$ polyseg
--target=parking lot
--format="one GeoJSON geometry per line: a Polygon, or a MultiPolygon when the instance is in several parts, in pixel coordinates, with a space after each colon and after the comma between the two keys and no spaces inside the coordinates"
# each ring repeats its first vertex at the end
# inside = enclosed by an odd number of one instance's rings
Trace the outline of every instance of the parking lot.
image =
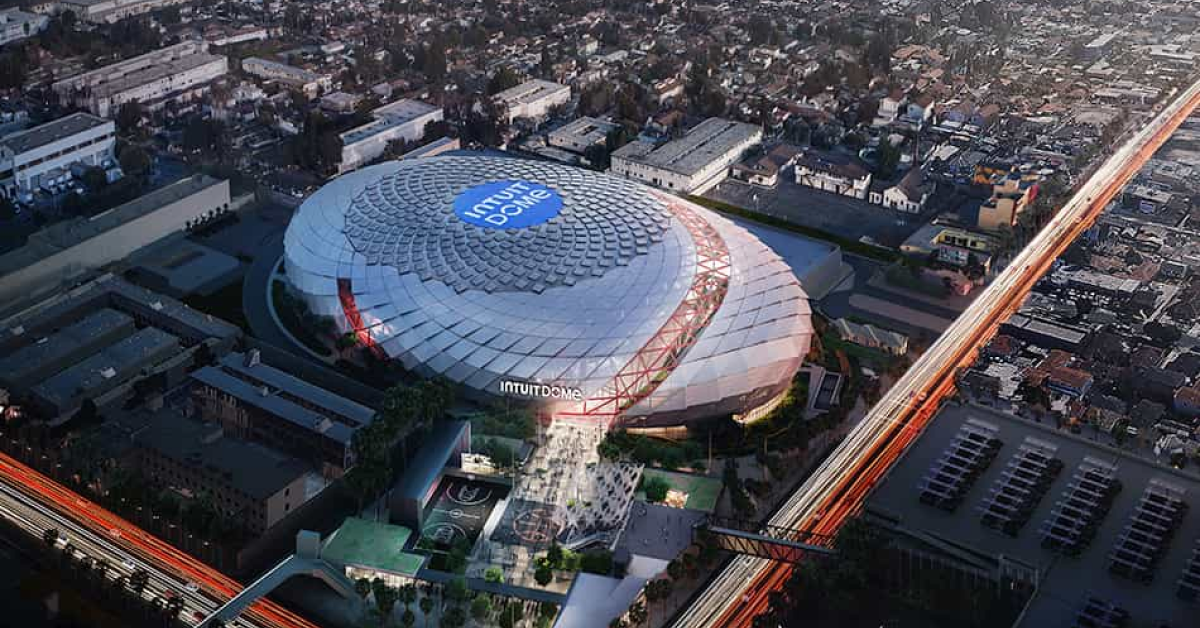
{"type": "Polygon", "coordinates": [[[860,200],[800,186],[790,179],[790,173],[781,176],[777,188],[767,188],[727,179],[703,196],[854,240],[869,236],[884,246],[897,247],[923,224],[925,218],[891,210],[860,200]]]}

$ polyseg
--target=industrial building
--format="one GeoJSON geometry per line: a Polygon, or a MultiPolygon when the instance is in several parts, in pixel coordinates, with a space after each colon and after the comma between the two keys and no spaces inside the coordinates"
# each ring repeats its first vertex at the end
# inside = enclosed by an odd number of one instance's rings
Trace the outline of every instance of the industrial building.
{"type": "Polygon", "coordinates": [[[440,375],[460,384],[465,392],[480,399],[510,397],[560,416],[600,422],[629,421],[646,426],[675,425],[713,416],[744,413],[781,397],[807,352],[812,331],[807,296],[788,265],[748,231],[696,205],[624,179],[562,165],[512,158],[462,154],[379,164],[335,179],[298,208],[285,237],[286,274],[292,290],[318,315],[334,317],[343,331],[356,333],[365,346],[425,375],[440,375]]]}
{"type": "Polygon", "coordinates": [[[125,401],[138,380],[159,376],[164,386],[181,384],[199,346],[205,344],[214,355],[226,353],[241,334],[237,327],[191,309],[175,300],[108,274],[74,289],[63,291],[41,302],[0,319],[0,385],[48,420],[69,417],[87,398],[101,408],[125,401]]]}
{"type": "Polygon", "coordinates": [[[262,362],[256,350],[248,353],[231,353],[214,365],[197,370],[191,376],[195,383],[191,394],[203,419],[222,425],[228,434],[281,449],[309,462],[327,477],[339,477],[354,464],[353,437],[355,432],[372,422],[376,414],[374,410],[262,362]]]}
{"type": "Polygon", "coordinates": [[[57,0],[58,7],[62,10],[71,11],[81,20],[95,24],[112,23],[129,17],[143,14],[170,6],[186,4],[188,0],[57,0]]]}
{"type": "Polygon", "coordinates": [[[110,181],[120,177],[121,173],[115,157],[116,131],[114,122],[90,114],[81,112],[5,136],[0,141],[0,191],[9,198],[27,198],[29,194],[41,188],[50,191],[72,179],[72,167],[79,165],[104,169],[110,181]]]}
{"type": "Polygon", "coordinates": [[[113,117],[124,103],[138,102],[148,111],[160,111],[168,101],[180,104],[188,103],[207,93],[210,82],[228,73],[228,60],[225,56],[208,54],[206,42],[189,40],[55,82],[52,87],[62,103],[83,108],[100,117],[113,117]]]}
{"type": "Polygon", "coordinates": [[[761,128],[754,125],[717,118],[709,118],[692,129],[682,138],[659,144],[647,141],[636,141],[625,145],[612,154],[610,172],[664,189],[684,194],[700,194],[714,186],[728,175],[730,167],[742,159],[744,153],[760,143],[763,135],[761,128]]]}
{"type": "Polygon", "coordinates": [[[390,142],[399,141],[414,142],[423,138],[426,125],[443,120],[443,111],[441,107],[416,100],[403,99],[374,109],[371,113],[372,121],[340,134],[342,149],[339,172],[344,173],[371,162],[382,156],[390,142]]]}
{"type": "Polygon", "coordinates": [[[0,300],[12,304],[19,298],[29,298],[52,291],[65,283],[126,256],[170,234],[182,231],[193,221],[229,209],[229,182],[202,175],[195,175],[149,193],[130,202],[89,218],[78,217],[59,222],[33,234],[24,246],[0,256],[0,300]]]}

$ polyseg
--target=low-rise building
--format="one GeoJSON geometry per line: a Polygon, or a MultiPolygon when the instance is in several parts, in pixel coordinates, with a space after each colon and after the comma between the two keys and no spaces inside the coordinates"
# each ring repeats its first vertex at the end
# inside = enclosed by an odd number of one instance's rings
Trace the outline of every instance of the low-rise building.
{"type": "Polygon", "coordinates": [[[124,103],[137,102],[149,111],[160,111],[169,101],[178,104],[190,102],[207,93],[211,81],[228,73],[228,61],[226,57],[207,53],[207,42],[189,40],[55,82],[51,87],[63,103],[83,108],[100,117],[112,117],[124,103]]]}
{"type": "Polygon", "coordinates": [[[536,120],[544,119],[553,108],[568,103],[572,94],[569,86],[538,79],[533,79],[495,94],[493,100],[505,108],[508,123],[520,118],[536,120]]]}
{"type": "Polygon", "coordinates": [[[618,129],[620,125],[610,121],[584,116],[548,133],[547,140],[548,145],[582,155],[590,148],[594,146],[605,146],[610,133],[618,129]]]}
{"type": "Polygon", "coordinates": [[[48,22],[48,16],[27,12],[14,7],[0,10],[0,46],[22,40],[38,33],[45,28],[48,22]]]}
{"type": "Polygon", "coordinates": [[[681,138],[660,144],[644,141],[631,142],[613,153],[611,157],[611,172],[658,187],[686,194],[700,194],[723,180],[732,165],[741,159],[744,153],[761,142],[763,133],[759,126],[718,118],[709,118],[691,130],[681,138]]]}
{"type": "Polygon", "coordinates": [[[414,142],[423,139],[426,125],[443,120],[444,115],[441,107],[417,100],[403,99],[374,109],[371,114],[374,119],[370,122],[340,134],[342,149],[339,171],[344,173],[376,160],[383,155],[389,143],[396,141],[414,142]]]}
{"type": "Polygon", "coordinates": [[[931,186],[925,181],[923,171],[918,167],[913,167],[894,185],[885,188],[881,191],[871,191],[868,196],[871,203],[881,205],[886,208],[901,212],[918,214],[924,212],[926,204],[931,193],[931,186]]]}
{"type": "Polygon", "coordinates": [[[110,178],[115,179],[121,174],[115,160],[116,131],[114,122],[86,113],[76,113],[50,122],[5,136],[0,142],[0,192],[9,197],[26,195],[44,185],[52,185],[71,178],[70,168],[77,164],[102,168],[113,173],[110,178]]]}
{"type": "Polygon", "coordinates": [[[1018,218],[1036,199],[1038,191],[1038,177],[1034,175],[1023,175],[1017,172],[1012,172],[995,178],[992,183],[992,195],[979,207],[977,226],[986,231],[994,232],[1015,226],[1018,218]]]}
{"type": "Polygon", "coordinates": [[[261,535],[306,501],[306,484],[310,469],[302,461],[259,444],[225,436],[220,425],[194,421],[163,412],[145,429],[134,434],[133,462],[143,475],[159,488],[176,492],[185,498],[207,497],[222,515],[241,524],[252,534],[261,535]]]}
{"type": "Polygon", "coordinates": [[[313,464],[327,477],[339,477],[354,464],[353,435],[374,420],[374,410],[262,362],[256,350],[248,353],[231,353],[214,365],[205,367],[190,375],[196,384],[191,392],[203,419],[220,423],[228,434],[281,449],[313,464]]]}
{"type": "Polygon", "coordinates": [[[71,11],[81,20],[95,24],[112,23],[129,17],[143,14],[170,6],[185,4],[190,0],[57,0],[60,10],[71,11]]]}
{"type": "Polygon", "coordinates": [[[764,154],[749,158],[732,166],[730,173],[733,178],[749,183],[766,187],[775,187],[778,183],[780,174],[794,165],[801,153],[800,149],[789,144],[779,144],[764,154]]]}
{"type": "Polygon", "coordinates": [[[797,160],[795,167],[795,180],[798,184],[827,192],[864,200],[868,198],[872,175],[855,158],[814,151],[808,151],[797,160]]]}
{"type": "Polygon", "coordinates": [[[162,188],[90,218],[77,217],[54,224],[33,234],[24,246],[0,256],[0,301],[31,297],[54,290],[66,282],[130,254],[166,236],[183,230],[201,218],[229,210],[230,205],[229,182],[202,175],[196,175],[162,188]]]}
{"type": "Polygon", "coordinates": [[[962,267],[970,265],[972,258],[986,271],[990,268],[991,256],[997,243],[992,237],[955,226],[932,223],[923,227],[907,238],[900,248],[901,252],[907,255],[923,258],[935,253],[939,261],[962,267]]]}
{"type": "Polygon", "coordinates": [[[324,89],[329,89],[332,84],[332,78],[328,75],[270,60],[256,57],[249,57],[242,60],[241,65],[243,71],[250,75],[269,80],[273,80],[299,90],[310,98],[314,98],[324,89]]]}

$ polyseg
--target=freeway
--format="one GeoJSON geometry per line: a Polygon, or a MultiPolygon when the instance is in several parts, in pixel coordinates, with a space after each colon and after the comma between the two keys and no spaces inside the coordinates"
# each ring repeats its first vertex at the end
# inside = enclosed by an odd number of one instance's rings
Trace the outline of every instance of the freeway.
{"type": "MultiPolygon", "coordinates": [[[[241,584],[180,550],[82,497],[7,455],[0,454],[0,516],[40,539],[45,530],[56,529],[83,555],[109,562],[113,576],[128,575],[136,568],[146,569],[150,577],[144,594],[148,599],[180,596],[185,604],[180,618],[195,626],[243,588],[241,584]]],[[[314,624],[266,599],[254,603],[241,617],[227,625],[242,628],[318,628],[314,624]]]]}
{"type": "MultiPolygon", "coordinates": [[[[973,362],[978,351],[1021,302],[1056,259],[1101,214],[1106,206],[1200,103],[1200,80],[1174,98],[1149,124],[1131,136],[1104,162],[1029,244],[1009,264],[847,436],[843,442],[769,520],[770,525],[813,532],[820,538],[832,538],[845,520],[857,512],[871,490],[914,441],[954,390],[955,373],[973,362]]],[[[677,618],[673,628],[748,628],[756,616],[767,610],[769,593],[782,587],[791,574],[791,565],[744,556],[733,559],[677,618]]]]}

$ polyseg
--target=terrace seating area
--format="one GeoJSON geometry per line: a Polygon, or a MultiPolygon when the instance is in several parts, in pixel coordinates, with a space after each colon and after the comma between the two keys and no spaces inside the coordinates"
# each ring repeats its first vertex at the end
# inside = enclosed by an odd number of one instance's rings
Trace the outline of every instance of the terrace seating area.
{"type": "Polygon", "coordinates": [[[1183,487],[1156,478],[1148,484],[1139,501],[1138,505],[1111,552],[1109,572],[1143,584],[1149,584],[1153,579],[1156,566],[1166,553],[1167,547],[1180,526],[1187,509],[1184,499],[1185,491],[1183,487]]]}
{"type": "Polygon", "coordinates": [[[974,419],[968,419],[961,427],[941,456],[934,463],[923,480],[920,496],[921,503],[933,506],[949,512],[956,510],[969,490],[994,460],[1003,444],[996,436],[999,430],[997,426],[974,419]]]}
{"type": "Polygon", "coordinates": [[[1044,440],[1027,437],[996,480],[980,507],[981,514],[980,521],[986,527],[997,530],[1014,538],[1028,522],[1036,508],[1062,470],[1063,462],[1055,457],[1057,446],[1044,440]]]}
{"type": "Polygon", "coordinates": [[[1062,497],[1042,527],[1042,547],[1056,551],[1067,556],[1078,556],[1090,545],[1121,488],[1121,483],[1117,476],[1117,466],[1109,462],[1088,456],[1082,461],[1073,476],[1073,480],[1063,492],[1062,497]]]}

